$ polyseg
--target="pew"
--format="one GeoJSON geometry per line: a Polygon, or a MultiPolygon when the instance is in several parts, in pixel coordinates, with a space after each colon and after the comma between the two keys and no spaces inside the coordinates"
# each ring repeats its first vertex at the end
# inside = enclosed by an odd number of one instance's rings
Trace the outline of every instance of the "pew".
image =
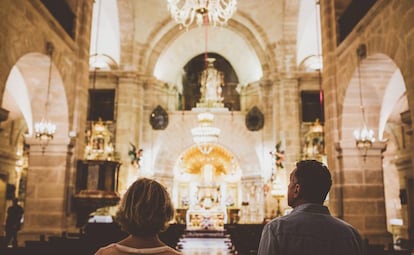
{"type": "Polygon", "coordinates": [[[229,234],[232,243],[234,247],[238,254],[243,255],[252,255],[257,254],[259,244],[264,224],[226,224],[225,227],[226,233],[229,234]]]}

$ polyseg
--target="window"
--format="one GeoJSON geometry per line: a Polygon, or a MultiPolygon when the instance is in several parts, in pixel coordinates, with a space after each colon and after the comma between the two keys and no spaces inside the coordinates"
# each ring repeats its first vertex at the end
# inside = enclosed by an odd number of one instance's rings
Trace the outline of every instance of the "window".
{"type": "Polygon", "coordinates": [[[89,92],[88,118],[88,121],[97,121],[100,117],[104,121],[114,121],[114,114],[115,94],[115,90],[111,89],[98,90],[94,90],[90,89],[89,92]]]}
{"type": "Polygon", "coordinates": [[[324,122],[324,105],[320,103],[320,92],[318,91],[302,91],[301,93],[302,105],[302,121],[305,122],[315,122],[316,119],[319,119],[320,122],[324,122]]]}

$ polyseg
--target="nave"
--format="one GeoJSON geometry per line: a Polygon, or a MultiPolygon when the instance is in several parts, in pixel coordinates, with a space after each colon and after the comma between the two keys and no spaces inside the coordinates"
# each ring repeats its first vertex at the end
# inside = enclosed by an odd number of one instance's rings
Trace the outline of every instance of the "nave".
{"type": "Polygon", "coordinates": [[[236,254],[232,248],[231,240],[227,237],[218,237],[216,238],[184,238],[180,240],[179,247],[183,254],[188,255],[219,255],[236,254]]]}
{"type": "Polygon", "coordinates": [[[63,233],[77,232],[82,221],[95,209],[116,204],[130,183],[138,176],[150,177],[165,185],[172,196],[178,223],[191,223],[192,228],[202,227],[198,216],[203,206],[216,214],[213,223],[218,226],[235,223],[258,224],[288,209],[286,191],[290,172],[299,158],[315,158],[326,163],[333,175],[333,186],[326,203],[333,215],[354,225],[369,242],[385,247],[399,240],[414,244],[414,143],[413,128],[414,108],[413,27],[414,0],[296,0],[237,1],[237,10],[225,26],[216,27],[193,26],[183,30],[171,16],[164,0],[98,0],[1,0],[0,49],[2,60],[0,67],[0,239],[4,236],[7,209],[15,197],[24,209],[24,222],[18,236],[23,250],[32,245],[51,245],[61,241],[63,233]],[[215,68],[224,75],[224,83],[218,78],[214,84],[204,82],[202,74],[219,74],[206,67],[209,58],[216,58],[215,68]],[[198,135],[204,124],[212,131],[210,146],[204,146],[198,135]],[[376,139],[362,140],[351,131],[368,131],[362,127],[371,129],[376,139]],[[50,135],[35,127],[49,120],[56,129],[50,135]]]}
{"type": "MultiPolygon", "coordinates": [[[[160,238],[164,243],[186,255],[257,255],[258,249],[263,224],[226,224],[223,231],[190,231],[186,229],[185,225],[179,224],[171,224],[165,232],[160,233],[160,238]]],[[[120,240],[126,237],[126,233],[121,231],[119,227],[115,224],[107,223],[94,223],[88,225],[84,233],[64,233],[60,236],[40,236],[38,240],[26,241],[18,247],[5,249],[0,246],[0,255],[71,255],[75,254],[84,255],[93,255],[99,248],[120,240]]],[[[371,243],[366,240],[365,251],[363,255],[412,255],[412,245],[399,243],[391,244],[387,247],[371,243]]]]}

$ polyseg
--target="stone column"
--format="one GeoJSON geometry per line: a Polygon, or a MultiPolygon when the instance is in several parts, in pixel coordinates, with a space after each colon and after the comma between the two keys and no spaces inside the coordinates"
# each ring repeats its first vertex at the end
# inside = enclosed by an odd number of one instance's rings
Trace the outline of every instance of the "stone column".
{"type": "Polygon", "coordinates": [[[348,141],[335,144],[338,152],[338,158],[340,167],[337,171],[340,176],[340,183],[336,184],[341,191],[342,197],[342,205],[343,211],[342,218],[357,228],[363,237],[368,239],[370,244],[383,244],[386,248],[391,241],[391,235],[387,231],[385,203],[383,174],[382,161],[382,153],[386,148],[386,142],[374,142],[372,147],[365,151],[358,150],[354,142],[348,141]]]}
{"type": "Polygon", "coordinates": [[[116,129],[116,145],[115,143],[116,150],[122,163],[120,170],[119,189],[121,191],[126,190],[129,185],[138,177],[139,173],[138,174],[139,169],[131,165],[131,161],[128,152],[131,148],[130,142],[139,150],[141,147],[142,124],[143,120],[143,87],[142,82],[139,81],[134,73],[123,73],[119,78],[117,89],[116,129]]]}
{"type": "Polygon", "coordinates": [[[337,50],[337,20],[334,0],[321,0],[320,2],[322,49],[323,63],[322,84],[324,96],[324,111],[325,116],[324,129],[324,133],[325,149],[327,153],[327,164],[331,171],[333,183],[333,185],[329,194],[329,206],[330,210],[333,215],[341,217],[343,208],[342,207],[341,195],[340,184],[336,185],[340,178],[340,174],[335,170],[340,169],[339,162],[335,153],[335,143],[341,139],[340,131],[342,130],[340,126],[341,125],[339,116],[341,115],[340,110],[340,104],[337,100],[338,96],[337,93],[340,91],[337,86],[338,83],[337,78],[338,62],[336,50],[337,50]]]}
{"type": "Polygon", "coordinates": [[[263,189],[264,182],[262,176],[246,176],[242,178],[242,203],[241,210],[240,215],[241,213],[241,220],[240,218],[241,223],[259,223],[263,221],[264,217],[263,198],[264,198],[263,189]]]}
{"type": "Polygon", "coordinates": [[[68,196],[66,182],[68,167],[68,161],[71,155],[67,142],[51,140],[43,153],[39,143],[35,138],[27,139],[27,141],[30,146],[29,157],[29,165],[24,209],[25,209],[23,229],[19,234],[24,235],[26,239],[39,239],[39,234],[50,235],[60,235],[66,227],[67,211],[67,203],[70,199],[68,196]]]}
{"type": "Polygon", "coordinates": [[[279,108],[276,112],[278,113],[278,117],[276,118],[278,134],[275,142],[282,140],[283,145],[285,146],[286,165],[287,169],[292,169],[294,163],[300,156],[301,149],[300,124],[300,111],[298,102],[300,102],[298,80],[293,78],[285,78],[280,81],[279,97],[277,99],[279,108]]]}
{"type": "Polygon", "coordinates": [[[171,173],[165,173],[155,172],[153,176],[151,177],[154,179],[163,185],[164,185],[167,190],[168,191],[171,198],[171,200],[173,195],[174,181],[174,175],[171,173]]]}
{"type": "Polygon", "coordinates": [[[397,168],[399,176],[400,190],[401,214],[403,222],[400,231],[400,237],[407,239],[414,239],[413,223],[414,207],[414,179],[412,173],[413,166],[411,158],[410,150],[405,150],[397,153],[397,154],[393,162],[394,162],[397,168]]]}
{"type": "Polygon", "coordinates": [[[411,111],[409,110],[400,113],[402,125],[401,134],[401,142],[402,146],[395,157],[394,162],[397,168],[399,174],[400,190],[401,214],[402,212],[403,225],[400,231],[401,237],[414,240],[414,183],[413,150],[414,149],[412,124],[411,111]]]}

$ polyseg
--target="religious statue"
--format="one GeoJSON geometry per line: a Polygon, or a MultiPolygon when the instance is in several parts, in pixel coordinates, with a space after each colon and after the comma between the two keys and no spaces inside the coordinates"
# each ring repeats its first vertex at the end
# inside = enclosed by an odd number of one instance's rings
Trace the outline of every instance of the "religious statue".
{"type": "Polygon", "coordinates": [[[275,149],[275,151],[269,153],[273,156],[274,156],[276,169],[279,169],[277,168],[283,169],[284,167],[283,162],[285,158],[285,154],[284,156],[285,151],[281,149],[281,141],[280,141],[276,144],[275,149]]]}
{"type": "Polygon", "coordinates": [[[222,91],[222,87],[224,83],[223,78],[223,74],[214,67],[214,63],[215,59],[213,58],[207,58],[207,68],[201,73],[200,77],[201,89],[200,87],[201,95],[201,101],[207,103],[211,102],[213,103],[220,102],[224,99],[221,97],[222,91]]]}
{"type": "Polygon", "coordinates": [[[143,149],[139,149],[137,150],[136,146],[130,142],[131,148],[128,152],[129,157],[130,155],[131,163],[134,167],[139,168],[140,164],[141,156],[142,158],[143,149]]]}

